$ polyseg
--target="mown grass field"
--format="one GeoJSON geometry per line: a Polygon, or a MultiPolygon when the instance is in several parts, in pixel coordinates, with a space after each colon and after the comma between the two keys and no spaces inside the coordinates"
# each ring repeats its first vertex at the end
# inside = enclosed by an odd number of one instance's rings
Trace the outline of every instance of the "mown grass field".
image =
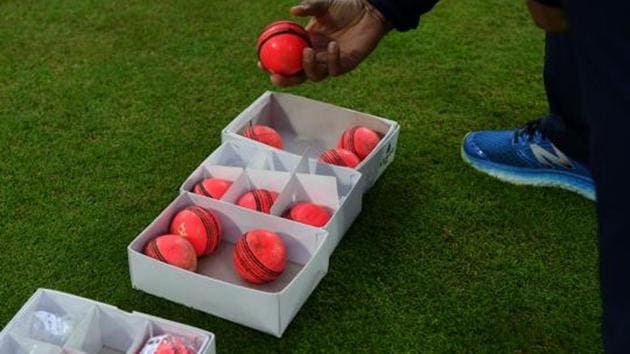
{"type": "Polygon", "coordinates": [[[486,0],[444,0],[424,18],[418,31],[391,34],[359,69],[344,77],[290,89],[276,89],[257,68],[254,42],[260,29],[275,18],[287,18],[291,0],[176,1],[0,0],[0,300],[0,326],[7,323],[37,287],[52,288],[204,328],[217,334],[218,352],[399,352],[516,353],[601,351],[599,327],[600,312],[594,203],[566,191],[518,187],[498,182],[467,167],[459,156],[461,139],[468,130],[512,128],[547,112],[542,80],[544,34],[533,26],[522,1],[486,0]],[[402,127],[396,161],[365,198],[363,211],[332,257],[329,271],[281,340],[131,289],[125,246],[177,195],[180,183],[220,142],[220,130],[265,90],[285,91],[397,120],[402,127]]]}

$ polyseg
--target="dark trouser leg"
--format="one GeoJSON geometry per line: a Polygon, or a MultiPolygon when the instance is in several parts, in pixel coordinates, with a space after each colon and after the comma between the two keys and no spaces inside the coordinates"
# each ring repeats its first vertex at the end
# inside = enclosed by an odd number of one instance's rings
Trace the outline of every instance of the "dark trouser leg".
{"type": "Polygon", "coordinates": [[[543,121],[543,130],[559,149],[572,158],[587,162],[588,158],[588,139],[589,131],[586,117],[582,113],[580,102],[581,93],[580,89],[578,71],[574,48],[571,37],[567,34],[546,34],[544,79],[550,114],[543,121]]]}
{"type": "Polygon", "coordinates": [[[606,350],[610,353],[630,353],[630,144],[630,23],[627,18],[630,11],[630,0],[572,0],[567,2],[571,33],[575,46],[582,92],[582,108],[590,120],[591,132],[591,161],[597,192],[597,203],[599,235],[601,289],[603,305],[603,337],[606,350]]]}

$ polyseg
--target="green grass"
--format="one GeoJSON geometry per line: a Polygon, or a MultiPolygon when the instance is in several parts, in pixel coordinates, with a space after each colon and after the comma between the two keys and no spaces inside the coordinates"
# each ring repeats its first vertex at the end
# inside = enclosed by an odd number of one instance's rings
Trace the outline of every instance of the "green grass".
{"type": "Polygon", "coordinates": [[[364,210],[333,255],[328,273],[281,340],[131,289],[125,247],[176,195],[180,183],[220,142],[220,130],[265,90],[275,89],[257,69],[254,44],[259,29],[275,18],[286,17],[289,0],[174,1],[0,0],[0,222],[0,324],[6,324],[38,286],[52,288],[204,328],[217,334],[218,352],[451,352],[488,353],[601,352],[596,230],[594,204],[566,191],[511,186],[482,175],[463,164],[458,151],[465,132],[476,129],[512,128],[547,112],[541,74],[544,36],[532,25],[523,2],[499,0],[445,0],[423,19],[419,31],[391,34],[368,61],[352,74],[320,84],[282,90],[397,120],[402,126],[397,159],[365,199],[364,210]]]}

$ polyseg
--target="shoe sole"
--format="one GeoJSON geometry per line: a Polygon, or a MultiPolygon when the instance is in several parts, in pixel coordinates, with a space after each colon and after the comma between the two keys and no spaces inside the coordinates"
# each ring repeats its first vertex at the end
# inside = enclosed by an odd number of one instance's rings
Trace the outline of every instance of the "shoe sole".
{"type": "Polygon", "coordinates": [[[461,156],[465,162],[477,170],[505,182],[517,185],[521,185],[543,187],[555,187],[574,192],[590,200],[595,201],[596,197],[594,186],[590,180],[571,174],[560,171],[551,171],[541,172],[540,170],[523,168],[511,167],[475,158],[467,154],[462,145],[461,152],[461,156]]]}

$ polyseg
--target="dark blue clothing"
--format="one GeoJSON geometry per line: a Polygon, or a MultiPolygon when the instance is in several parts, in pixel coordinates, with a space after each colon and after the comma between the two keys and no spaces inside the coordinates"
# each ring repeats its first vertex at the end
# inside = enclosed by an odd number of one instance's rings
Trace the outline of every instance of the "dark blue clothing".
{"type": "Polygon", "coordinates": [[[600,262],[600,279],[603,304],[603,336],[605,348],[611,353],[630,353],[630,277],[628,272],[630,268],[630,153],[629,145],[630,125],[630,23],[627,18],[630,11],[630,0],[569,0],[567,9],[571,30],[569,34],[574,44],[581,94],[581,112],[588,120],[590,128],[590,159],[597,188],[600,262]]]}
{"type": "MultiPolygon", "coordinates": [[[[440,0],[369,0],[389,21],[396,30],[401,31],[407,31],[418,27],[420,16],[430,11],[440,0]]],[[[535,0],[538,2],[550,6],[561,6],[562,0],[535,0]]]]}
{"type": "MultiPolygon", "coordinates": [[[[600,281],[603,309],[602,328],[604,347],[608,353],[630,353],[630,114],[630,21],[626,18],[630,12],[630,0],[564,0],[564,6],[569,22],[569,32],[562,34],[548,34],[546,44],[545,83],[551,117],[546,122],[546,128],[551,140],[571,157],[589,161],[596,184],[599,244],[600,281]]],[[[419,16],[429,11],[438,2],[433,0],[372,0],[375,7],[382,11],[396,29],[403,31],[416,28],[419,22],[419,16]]],[[[546,4],[558,4],[559,0],[539,0],[546,4]]]]}
{"type": "Polygon", "coordinates": [[[371,2],[388,20],[397,31],[406,31],[417,28],[420,16],[429,11],[430,11],[439,0],[420,0],[416,1],[404,0],[371,0],[371,2]]]}
{"type": "Polygon", "coordinates": [[[549,33],[546,37],[545,52],[544,80],[549,109],[548,118],[544,119],[542,129],[558,148],[571,158],[576,159],[589,165],[589,151],[590,131],[587,117],[583,113],[581,106],[581,91],[575,50],[571,36],[567,34],[553,34],[549,33]]]}

